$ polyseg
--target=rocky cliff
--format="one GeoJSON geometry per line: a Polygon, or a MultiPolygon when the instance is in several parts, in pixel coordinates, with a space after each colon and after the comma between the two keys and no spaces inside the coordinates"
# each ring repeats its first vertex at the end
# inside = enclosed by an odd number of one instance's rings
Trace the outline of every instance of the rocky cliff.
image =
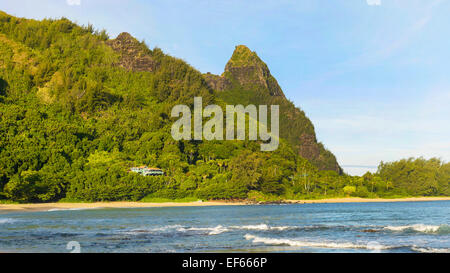
{"type": "Polygon", "coordinates": [[[205,74],[205,77],[210,86],[217,91],[223,91],[230,88],[232,80],[236,81],[241,87],[255,89],[255,88],[268,90],[271,96],[278,96],[285,97],[275,78],[271,74],[269,69],[265,63],[259,58],[255,52],[253,52],[247,47],[243,45],[238,45],[232,55],[232,56],[226,65],[225,70],[222,76],[214,75],[210,73],[205,74]]]}
{"type": "Polygon", "coordinates": [[[112,49],[120,54],[120,61],[116,64],[128,70],[135,71],[154,71],[156,67],[156,63],[151,56],[151,55],[147,48],[128,33],[123,32],[115,39],[107,41],[107,43],[112,49]]]}

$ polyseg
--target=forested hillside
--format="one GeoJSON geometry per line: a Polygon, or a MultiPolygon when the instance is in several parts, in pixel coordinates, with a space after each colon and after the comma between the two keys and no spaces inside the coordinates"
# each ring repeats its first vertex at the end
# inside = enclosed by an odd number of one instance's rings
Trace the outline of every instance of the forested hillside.
{"type": "MultiPolygon", "coordinates": [[[[0,12],[0,201],[37,202],[64,200],[80,201],[139,200],[146,196],[172,198],[194,197],[204,199],[237,199],[318,198],[324,196],[342,196],[449,195],[450,166],[435,159],[428,161],[420,159],[381,165],[377,174],[353,178],[342,173],[333,155],[316,141],[313,126],[304,114],[285,98],[275,79],[267,73],[261,81],[243,77],[238,68],[247,60],[240,55],[229,62],[224,76],[204,75],[181,60],[164,54],[159,48],[150,48],[125,32],[112,40],[104,31],[97,31],[91,26],[79,26],[64,18],[58,20],[48,19],[40,21],[18,18],[0,12]],[[261,152],[257,141],[174,141],[169,132],[174,120],[170,116],[171,108],[177,104],[193,105],[193,96],[202,96],[204,104],[248,103],[257,104],[279,103],[287,117],[280,128],[282,139],[279,148],[273,152],[261,152]],[[145,177],[129,171],[132,166],[146,165],[163,169],[166,175],[157,177],[145,177]],[[216,86],[212,85],[211,79],[215,79],[216,86]],[[404,171],[412,166],[413,171],[404,171]],[[290,127],[289,133],[282,133],[290,127]]],[[[250,60],[260,62],[250,55],[250,60]]]]}

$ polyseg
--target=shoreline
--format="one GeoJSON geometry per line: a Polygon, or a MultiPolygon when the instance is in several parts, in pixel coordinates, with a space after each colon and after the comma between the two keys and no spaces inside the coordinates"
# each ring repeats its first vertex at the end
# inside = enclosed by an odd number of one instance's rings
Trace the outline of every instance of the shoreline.
{"type": "Polygon", "coordinates": [[[93,209],[116,208],[136,208],[171,207],[188,207],[211,206],[225,206],[246,205],[249,203],[243,202],[208,201],[200,202],[199,201],[189,202],[166,202],[160,203],[123,201],[115,201],[113,202],[104,202],[82,203],[42,203],[20,204],[0,204],[0,214],[4,213],[23,212],[33,212],[55,210],[74,210],[93,209]]]}
{"type": "Polygon", "coordinates": [[[412,202],[435,201],[446,201],[450,200],[450,197],[416,197],[392,199],[383,199],[379,198],[375,199],[367,198],[350,197],[346,198],[335,198],[311,200],[284,200],[277,202],[252,202],[248,201],[236,202],[219,201],[189,202],[172,202],[156,203],[134,202],[123,201],[113,202],[78,203],[49,203],[27,204],[0,204],[0,214],[19,212],[31,212],[55,210],[74,210],[91,209],[114,208],[142,208],[165,207],[188,207],[211,206],[236,206],[247,205],[270,204],[308,204],[331,203],[365,203],[388,202],[412,202]]]}
{"type": "Polygon", "coordinates": [[[397,202],[413,202],[436,201],[449,201],[450,197],[416,197],[394,198],[371,198],[349,197],[345,197],[343,198],[332,198],[312,200],[285,200],[287,203],[300,204],[327,203],[364,203],[397,202]]]}

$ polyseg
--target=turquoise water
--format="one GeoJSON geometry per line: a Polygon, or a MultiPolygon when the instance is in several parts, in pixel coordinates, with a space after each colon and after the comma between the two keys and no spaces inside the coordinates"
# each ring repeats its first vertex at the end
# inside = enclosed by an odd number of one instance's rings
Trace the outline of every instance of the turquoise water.
{"type": "Polygon", "coordinates": [[[56,210],[41,212],[7,213],[0,214],[0,252],[70,252],[66,248],[69,241],[79,242],[81,252],[450,252],[450,201],[430,202],[312,204],[243,206],[191,207],[112,209],[56,210]]]}

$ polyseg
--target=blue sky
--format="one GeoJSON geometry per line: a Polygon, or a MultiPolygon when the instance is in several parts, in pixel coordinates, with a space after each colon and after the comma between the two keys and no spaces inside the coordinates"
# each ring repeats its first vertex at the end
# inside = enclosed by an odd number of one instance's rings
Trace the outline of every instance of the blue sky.
{"type": "Polygon", "coordinates": [[[317,136],[336,156],[346,172],[358,175],[372,169],[364,166],[377,166],[380,161],[391,161],[410,156],[439,157],[447,162],[450,158],[450,0],[246,0],[152,0],[148,1],[92,0],[0,0],[0,9],[17,16],[40,19],[47,17],[58,18],[64,16],[81,24],[91,23],[98,28],[107,30],[112,38],[125,30],[152,47],[157,46],[172,55],[183,59],[202,72],[221,74],[236,45],[245,44],[257,53],[267,64],[288,98],[305,111],[315,125],[317,136]]]}

